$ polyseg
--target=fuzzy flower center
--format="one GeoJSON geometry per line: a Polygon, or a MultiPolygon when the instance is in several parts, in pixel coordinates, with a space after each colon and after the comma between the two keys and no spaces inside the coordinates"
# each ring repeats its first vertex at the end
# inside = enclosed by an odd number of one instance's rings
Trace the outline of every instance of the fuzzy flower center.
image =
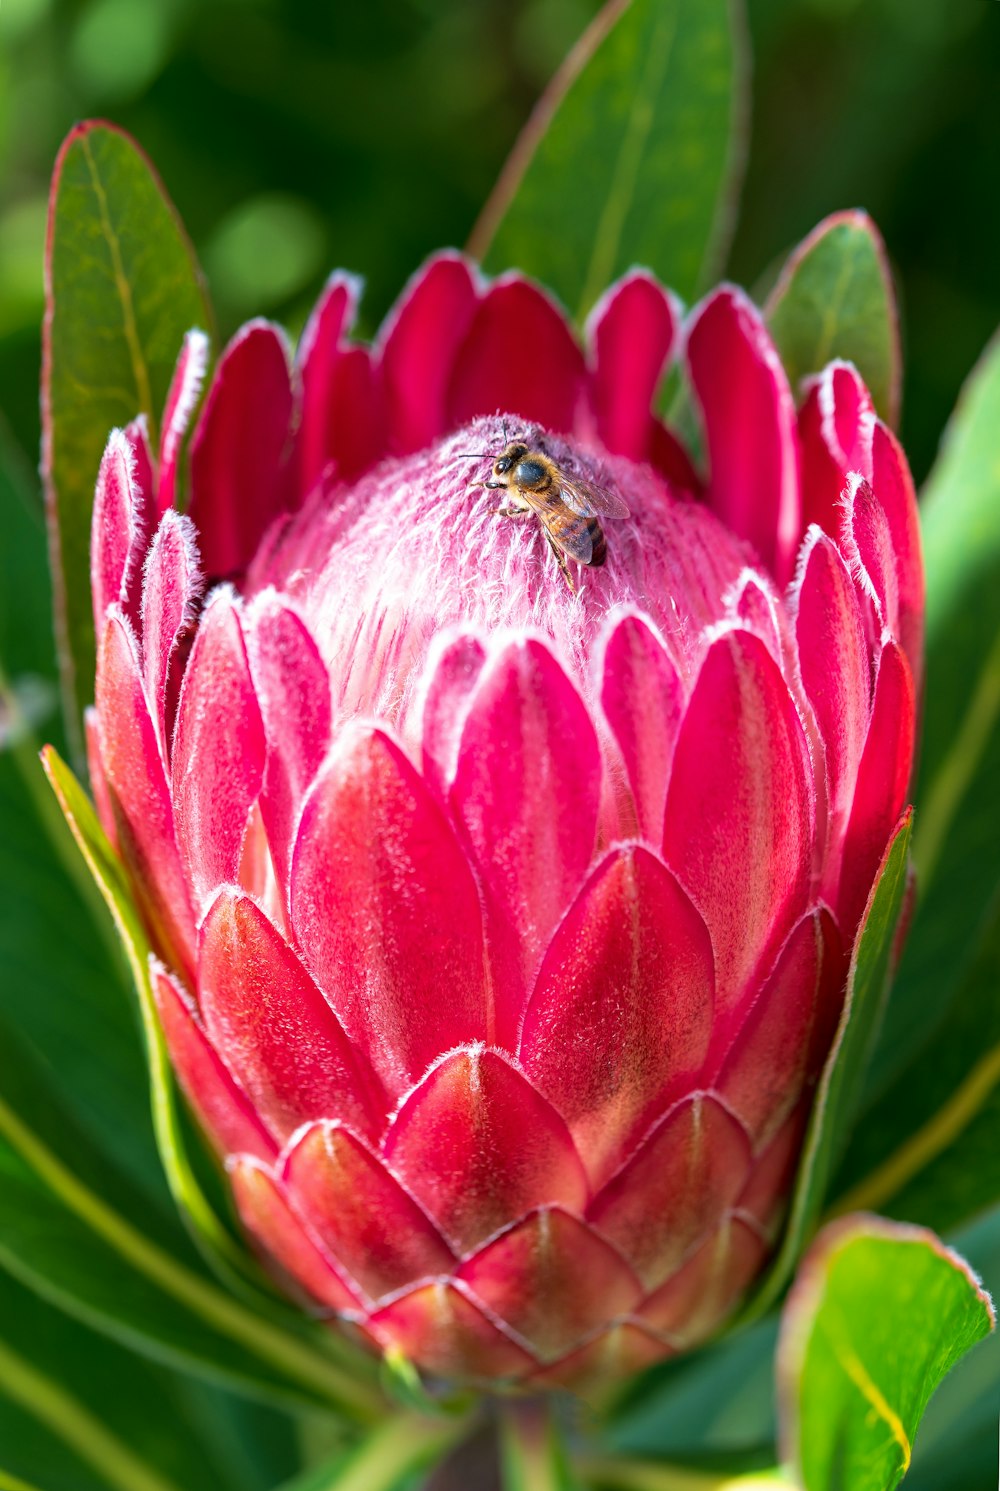
{"type": "Polygon", "coordinates": [[[440,635],[458,627],[490,633],[530,629],[548,638],[585,687],[590,653],[610,614],[641,610],[658,626],[682,676],[692,677],[703,655],[705,631],[719,620],[723,599],[758,562],[748,545],[734,536],[704,505],[672,488],[649,468],[590,448],[499,416],[475,420],[425,452],[382,463],[352,487],[319,492],[265,544],[247,579],[247,597],[272,587],[286,594],[302,612],[339,691],[338,712],[342,720],[358,714],[405,722],[428,654],[440,635]],[[482,486],[503,446],[504,423],[532,449],[539,449],[562,471],[592,483],[622,499],[630,516],[599,519],[607,541],[607,558],[600,568],[568,563],[575,590],[565,582],[538,515],[504,516],[512,493],[482,486]]]}

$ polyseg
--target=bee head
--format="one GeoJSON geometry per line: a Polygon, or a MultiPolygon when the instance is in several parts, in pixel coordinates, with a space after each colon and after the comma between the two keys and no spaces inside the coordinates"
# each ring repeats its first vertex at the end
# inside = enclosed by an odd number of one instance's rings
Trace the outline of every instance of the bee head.
{"type": "Polygon", "coordinates": [[[528,447],[521,443],[516,441],[509,444],[495,462],[493,469],[495,476],[502,477],[508,474],[528,453],[528,447]]]}

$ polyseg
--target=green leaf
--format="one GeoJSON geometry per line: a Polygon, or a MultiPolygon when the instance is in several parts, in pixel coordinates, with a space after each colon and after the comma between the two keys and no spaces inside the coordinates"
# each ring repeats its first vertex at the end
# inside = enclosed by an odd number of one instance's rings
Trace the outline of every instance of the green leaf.
{"type": "Polygon", "coordinates": [[[43,356],[43,465],[54,567],[57,632],[68,731],[77,731],[79,711],[92,695],[95,649],[89,582],[89,533],[93,491],[100,459],[109,431],[144,412],[153,437],[185,331],[211,325],[211,316],[195,257],[174,209],[146,158],[126,134],[110,124],[92,121],[76,126],[60,149],[51,189],[43,356]]]}
{"type": "MultiPolygon", "coordinates": [[[[906,1479],[906,1491],[978,1491],[995,1480],[997,1456],[997,1405],[1000,1394],[1000,1334],[995,1332],[951,1372],[928,1406],[915,1447],[913,1465],[906,1479]]],[[[949,1240],[995,1293],[1000,1284],[1000,1207],[949,1240]]]]}
{"type": "Polygon", "coordinates": [[[784,1458],[793,1464],[805,1491],[892,1491],[910,1466],[914,1436],[932,1392],[961,1357],[994,1328],[992,1303],[966,1264],[929,1232],[870,1217],[852,1217],[827,1227],[803,1262],[784,1311],[777,1363],[784,1458]]]}
{"type": "Polygon", "coordinates": [[[311,1343],[309,1325],[303,1319],[301,1336],[279,1328],[264,1314],[254,1312],[137,1228],[73,1173],[5,1100],[0,1098],[0,1187],[5,1203],[0,1212],[0,1264],[23,1283],[93,1327],[138,1350],[265,1400],[321,1406],[364,1420],[378,1414],[379,1400],[368,1385],[371,1365],[355,1359],[353,1377],[335,1363],[336,1345],[328,1330],[317,1328],[316,1339],[331,1342],[330,1356],[311,1343]]]}
{"type": "Polygon", "coordinates": [[[906,889],[911,817],[907,812],[886,851],[855,942],[849,973],[844,1007],[834,1043],[820,1079],[806,1137],[788,1225],[776,1259],[745,1314],[754,1319],[776,1300],[817,1220],[834,1167],[842,1154],[856,1110],[864,1076],[882,1008],[889,971],[893,939],[906,889]]]}
{"type": "Polygon", "coordinates": [[[152,1132],[140,1034],[121,959],[109,926],[102,932],[94,916],[106,923],[105,913],[80,863],[78,854],[46,782],[30,737],[25,737],[14,750],[0,753],[0,894],[5,913],[0,917],[0,1020],[18,1031],[37,1057],[42,1085],[57,1091],[71,1130],[80,1129],[130,1176],[139,1193],[160,1206],[167,1197],[152,1132]]]}
{"type": "Polygon", "coordinates": [[[1000,909],[1000,862],[995,854],[1000,822],[996,784],[1000,776],[1000,461],[995,433],[1000,425],[1000,345],[995,340],[966,387],[927,486],[922,507],[927,584],[927,674],[923,740],[913,847],[919,902],[872,1065],[864,1117],[845,1161],[840,1184],[865,1204],[947,1228],[1000,1197],[1000,1173],[990,1135],[1000,1106],[1000,1026],[995,995],[1000,909]]]}
{"type": "Polygon", "coordinates": [[[212,1304],[221,1304],[224,1314],[231,1302],[206,1279],[146,1239],[74,1177],[60,1196],[30,1162],[41,1142],[0,1099],[0,1266],[47,1301],[116,1341],[157,1361],[267,1401],[324,1405],[324,1396],[268,1367],[251,1351],[237,1342],[211,1324],[212,1304]],[[199,1296],[209,1304],[209,1320],[199,1304],[199,1296]],[[83,1197],[76,1209],[67,1200],[83,1197]],[[194,1306],[177,1297],[186,1293],[194,1306]]]}
{"type": "Polygon", "coordinates": [[[13,1476],[0,1468],[0,1491],[39,1491],[39,1489],[18,1477],[13,1476]]]}
{"type": "Polygon", "coordinates": [[[866,1111],[846,1156],[838,1182],[841,1191],[836,1204],[837,1212],[877,1207],[893,1216],[948,1231],[975,1216],[1000,1198],[1000,1051],[1000,907],[997,903],[980,939],[971,963],[947,1007],[947,1016],[917,1057],[866,1111]]]}
{"type": "Polygon", "coordinates": [[[123,946],[138,996],[149,1075],[154,1131],[170,1191],[207,1252],[223,1271],[244,1269],[244,1256],[204,1196],[186,1151],[173,1078],[156,1013],[148,975],[149,943],[128,889],[121,866],[98,821],[94,808],[67,766],[51,747],[43,753],[44,766],[70,829],[105,902],[123,946]]]}
{"type": "Polygon", "coordinates": [[[744,156],[741,141],[746,73],[739,46],[743,31],[730,0],[611,0],[566,60],[520,138],[473,233],[469,247],[491,273],[515,266],[551,288],[581,321],[609,284],[636,263],[645,265],[688,300],[710,285],[724,255],[744,156]]]}
{"type": "MultiPolygon", "coordinates": [[[[124,951],[137,994],[149,1083],[149,1095],[156,1141],[169,1192],[215,1272],[275,1318],[296,1321],[299,1314],[275,1297],[268,1280],[231,1231],[204,1191],[197,1163],[199,1155],[190,1153],[187,1139],[190,1129],[179,1106],[176,1086],[160,1028],[148,975],[149,943],[127,885],[123,869],[101,827],[89,798],[54,749],[48,746],[43,753],[44,768],[75,843],[74,854],[79,851],[104,903],[101,914],[109,912],[124,951]]],[[[141,1055],[135,1069],[142,1070],[141,1055]]]]}
{"type": "Polygon", "coordinates": [[[51,591],[46,550],[43,512],[37,482],[22,451],[17,447],[4,422],[0,418],[0,531],[4,537],[0,547],[0,664],[8,680],[15,681],[22,675],[50,678],[55,676],[55,656],[52,629],[51,591]]]}
{"type": "Polygon", "coordinates": [[[416,1490],[415,1475],[439,1461],[469,1429],[468,1421],[430,1417],[409,1413],[395,1413],[377,1426],[359,1446],[350,1452],[339,1452],[325,1463],[288,1482],[280,1491],[404,1491],[416,1490]]]}
{"type": "MultiPolygon", "coordinates": [[[[170,1202],[153,1140],[141,1038],[117,942],[100,934],[108,918],[41,770],[28,719],[0,751],[0,964],[0,1094],[49,1148],[58,1151],[75,1176],[132,1222],[154,1229],[158,1244],[191,1268],[199,1262],[170,1202]]],[[[5,700],[4,675],[55,677],[42,505],[25,464],[0,427],[0,701],[5,700]]],[[[81,1328],[0,1273],[0,1332],[10,1341],[16,1319],[33,1311],[40,1322],[26,1331],[22,1345],[34,1365],[67,1360],[78,1340],[82,1383],[105,1380],[102,1362],[121,1359],[125,1382],[107,1383],[110,1400],[139,1410],[127,1386],[147,1380],[154,1369],[81,1328]]],[[[31,1228],[39,1213],[19,1210],[15,1194],[0,1178],[0,1251],[42,1293],[55,1299],[80,1280],[89,1242],[72,1256],[72,1222],[48,1200],[40,1247],[31,1228]],[[53,1237],[64,1242],[53,1254],[53,1237]]],[[[203,1422],[203,1440],[186,1424],[183,1437],[202,1464],[218,1466],[215,1480],[184,1471],[184,1487],[227,1485],[223,1467],[238,1463],[238,1444],[255,1445],[254,1463],[268,1464],[256,1426],[283,1422],[256,1403],[250,1419],[237,1425],[244,1406],[201,1381],[190,1397],[190,1420],[203,1422]],[[233,1424],[232,1442],[220,1440],[225,1424],[233,1424]]],[[[50,1481],[48,1440],[37,1420],[9,1401],[0,1404],[0,1438],[5,1466],[43,1472],[47,1487],[100,1484],[74,1458],[66,1470],[57,1451],[50,1481]]],[[[232,1491],[263,1491],[289,1469],[287,1452],[267,1479],[254,1478],[248,1463],[232,1491]]],[[[189,1390],[182,1380],[161,1373],[148,1398],[181,1400],[189,1390]]],[[[81,1317],[101,1303],[91,1280],[92,1297],[73,1301],[81,1317]]],[[[25,1173],[5,1147],[6,1175],[25,1173]]],[[[113,1281],[122,1273],[118,1258],[107,1267],[113,1281]]],[[[148,1410],[142,1422],[161,1422],[148,1410]]]]}
{"type": "MultiPolygon", "coordinates": [[[[278,1420],[257,1405],[253,1416],[283,1427],[283,1448],[266,1453],[272,1472],[269,1480],[232,1464],[229,1445],[219,1440],[213,1420],[232,1412],[233,1402],[201,1385],[195,1396],[184,1379],[146,1363],[64,1316],[0,1273],[0,1354],[5,1370],[0,1373],[0,1439],[4,1463],[16,1472],[42,1477],[47,1486],[122,1485],[129,1491],[170,1485],[184,1491],[265,1491],[295,1460],[288,1420],[278,1420]]],[[[242,1428],[261,1449],[260,1439],[248,1414],[242,1428]]]]}
{"type": "Polygon", "coordinates": [[[297,1320],[297,1313],[276,1298],[263,1272],[235,1237],[205,1192],[201,1176],[214,1180],[214,1167],[208,1172],[199,1153],[189,1148],[190,1125],[185,1123],[153,999],[148,970],[149,943],[127,885],[123,869],[101,827],[89,798],[54,749],[48,746],[43,753],[44,768],[76,847],[103,900],[102,916],[109,912],[126,958],[138,998],[138,1009],[149,1076],[149,1095],[156,1143],[170,1194],[215,1272],[276,1318],[297,1320]]]}
{"type": "Polygon", "coordinates": [[[847,210],[828,217],[800,244],[787,261],[765,306],[766,319],[794,390],[803,378],[819,372],[833,358],[854,362],[868,386],[880,415],[894,426],[899,414],[901,355],[894,291],[883,240],[866,212],[847,210]]]}
{"type": "Polygon", "coordinates": [[[678,1461],[707,1456],[739,1455],[742,1464],[765,1467],[774,1463],[773,1357],[777,1325],[773,1315],[747,1329],[730,1334],[698,1352],[687,1353],[645,1373],[629,1383],[602,1436],[602,1448],[614,1456],[645,1457],[665,1456],[678,1461]]]}
{"type": "MultiPolygon", "coordinates": [[[[32,1004],[44,1006],[48,992],[46,973],[35,971],[21,1005],[11,1006],[12,1020],[0,1022],[0,1265],[45,1297],[107,1333],[158,1358],[233,1384],[243,1392],[323,1405],[338,1401],[339,1370],[304,1339],[279,1332],[266,1312],[258,1314],[230,1299],[205,1277],[198,1258],[169,1208],[154,1148],[147,1153],[148,1174],[130,1160],[129,1148],[108,1146],[104,1125],[87,1125],[80,1120],[87,1085],[77,1086],[77,1071],[114,1072],[113,1036],[119,1012],[128,1008],[121,984],[110,986],[109,1020],[99,1022],[88,1008],[69,1032],[92,1056],[92,1069],[66,1049],[67,1082],[61,1082],[60,1008],[51,1009],[52,1033],[36,1047],[22,1036],[18,1017],[23,1009],[31,1031],[32,1004]],[[107,1149],[129,1164],[121,1168],[108,1160],[107,1149]]],[[[122,1052],[122,1074],[142,1074],[142,1050],[133,1033],[132,1044],[122,1052]]],[[[15,964],[2,979],[5,1000],[23,975],[15,964]]],[[[52,920],[44,920],[49,942],[61,949],[69,927],[60,920],[60,938],[52,938],[52,920]]],[[[67,950],[67,992],[72,995],[72,942],[67,950]]],[[[86,964],[77,968],[81,998],[88,987],[86,964]]],[[[46,918],[58,915],[58,903],[37,908],[46,918]]],[[[146,1100],[139,1082],[140,1117],[145,1117],[146,1100]]],[[[11,763],[0,758],[0,772],[11,763]]]]}
{"type": "Polygon", "coordinates": [[[913,847],[921,900],[904,967],[900,996],[890,1010],[884,1046],[911,1052],[916,1034],[924,1035],[959,977],[962,951],[971,947],[991,908],[1000,878],[995,848],[1000,814],[989,810],[1000,771],[1000,467],[996,434],[1000,419],[1000,337],[990,347],[964,389],[922,498],[922,526],[927,582],[927,664],[924,727],[918,788],[919,824],[913,847]]]}

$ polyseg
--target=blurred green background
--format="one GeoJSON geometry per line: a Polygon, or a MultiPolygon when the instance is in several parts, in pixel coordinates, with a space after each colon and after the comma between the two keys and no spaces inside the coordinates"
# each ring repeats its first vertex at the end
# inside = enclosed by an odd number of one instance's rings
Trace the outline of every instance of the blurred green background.
{"type": "MultiPolygon", "coordinates": [[[[74,119],[100,113],[125,125],[151,154],[194,239],[209,278],[224,334],[247,316],[261,311],[297,326],[329,268],[342,265],[366,276],[365,329],[371,331],[419,260],[438,245],[462,244],[533,101],[598,4],[594,0],[13,0],[0,2],[0,409],[32,461],[38,446],[37,389],[46,187],[55,151],[74,119]]],[[[901,294],[906,355],[903,430],[917,478],[926,473],[960,384],[1000,319],[1000,5],[994,0],[749,0],[754,113],[747,180],[729,273],[751,287],[825,212],[858,204],[871,211],[887,239],[901,294]]]]}

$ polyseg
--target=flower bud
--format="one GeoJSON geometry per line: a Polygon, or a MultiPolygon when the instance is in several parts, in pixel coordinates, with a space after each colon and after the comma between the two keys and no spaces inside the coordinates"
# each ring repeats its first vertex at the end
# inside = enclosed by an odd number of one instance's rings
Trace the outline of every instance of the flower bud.
{"type": "Polygon", "coordinates": [[[435,258],[412,283],[371,349],[348,339],[356,286],[332,279],[291,363],[282,335],[264,322],[243,328],[220,360],[190,444],[190,503],[179,513],[177,453],[205,359],[197,334],[183,350],[156,460],[140,424],[112,435],[98,481],[92,554],[99,665],[90,739],[95,791],[156,947],[152,983],[179,1080],[226,1169],[248,1235],[289,1287],[369,1340],[445,1377],[573,1386],[648,1364],[706,1338],[734,1309],[771,1253],[782,1225],[818,1077],[839,1016],[852,940],[910,782],[923,603],[916,507],[906,462],[852,366],[831,364],[796,404],[759,313],[739,291],[724,287],[695,309],[681,335],[675,304],[650,275],[633,271],[596,308],[582,350],[555,305],[516,275],[485,285],[457,255],[435,258]],[[702,428],[704,455],[697,463],[650,408],[666,367],[680,355],[702,428]],[[495,463],[512,442],[525,449],[506,471],[495,463]]]}

